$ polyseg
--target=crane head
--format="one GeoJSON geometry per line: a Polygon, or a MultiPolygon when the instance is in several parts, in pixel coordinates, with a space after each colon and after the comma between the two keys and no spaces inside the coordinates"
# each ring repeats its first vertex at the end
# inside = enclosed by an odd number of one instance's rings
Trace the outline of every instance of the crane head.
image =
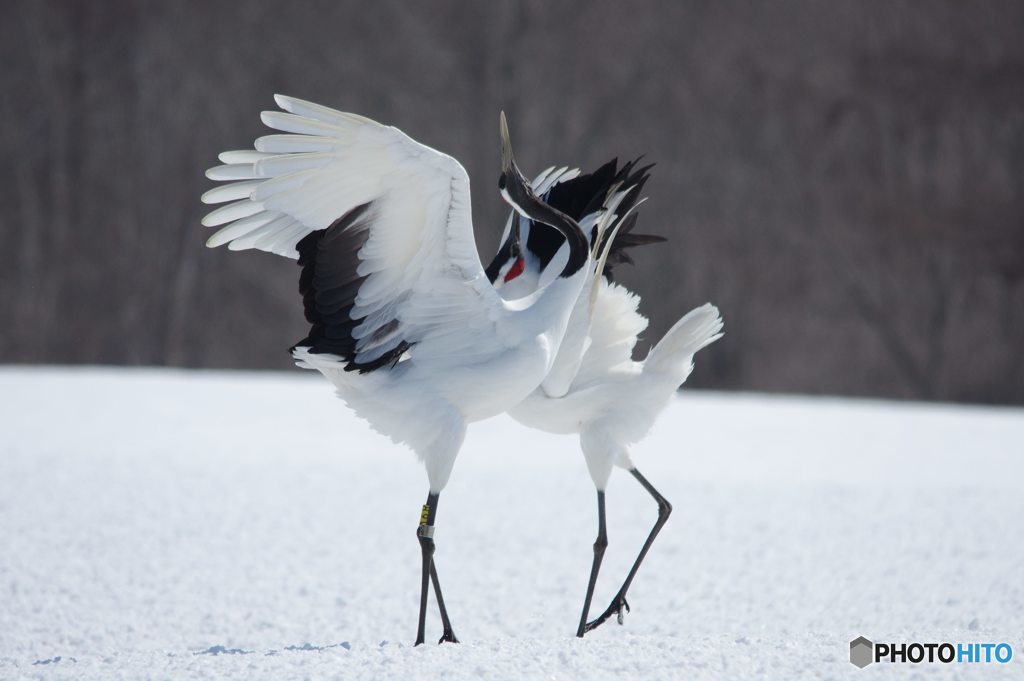
{"type": "MultiPolygon", "coordinates": [[[[506,118],[503,110],[500,115],[500,127],[502,151],[502,171],[498,184],[500,193],[504,199],[514,210],[525,218],[552,226],[564,233],[568,231],[579,231],[578,225],[569,217],[546,203],[535,194],[530,183],[520,170],[513,155],[506,118]]],[[[515,221],[512,238],[518,249],[520,239],[518,221],[515,221]]]]}
{"type": "MultiPolygon", "coordinates": [[[[589,243],[576,221],[564,213],[545,202],[536,195],[530,183],[517,166],[512,150],[505,113],[501,112],[499,119],[502,151],[502,172],[499,178],[499,190],[504,200],[521,216],[538,223],[542,223],[560,232],[570,243],[570,261],[564,269],[568,273],[575,273],[589,257],[589,243]]],[[[520,221],[514,220],[510,241],[512,249],[517,253],[522,253],[520,221]]],[[[522,271],[522,264],[516,264],[512,271],[515,279],[522,271]]]]}

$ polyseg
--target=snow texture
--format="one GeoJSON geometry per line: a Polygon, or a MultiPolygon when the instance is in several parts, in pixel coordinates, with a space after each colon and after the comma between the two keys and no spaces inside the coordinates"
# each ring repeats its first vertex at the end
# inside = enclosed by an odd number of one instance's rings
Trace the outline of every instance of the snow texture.
{"type": "MultiPolygon", "coordinates": [[[[460,645],[412,647],[418,598],[419,549],[413,533],[428,488],[414,455],[369,430],[334,398],[331,385],[314,375],[57,368],[4,368],[0,381],[0,679],[287,679],[725,679],[1020,678],[1024,675],[1023,410],[702,393],[681,395],[634,454],[638,467],[674,503],[675,511],[636,579],[624,628],[611,621],[582,641],[574,637],[596,532],[596,498],[575,439],[532,432],[503,417],[474,425],[438,508],[437,537],[439,573],[460,645]],[[873,665],[861,671],[848,662],[849,641],[862,634],[875,641],[1008,641],[1015,657],[1008,665],[873,665]]],[[[655,504],[629,476],[617,471],[608,489],[609,547],[595,599],[596,615],[614,593],[656,516],[655,504]]],[[[432,600],[427,637],[441,636],[432,600]]]]}

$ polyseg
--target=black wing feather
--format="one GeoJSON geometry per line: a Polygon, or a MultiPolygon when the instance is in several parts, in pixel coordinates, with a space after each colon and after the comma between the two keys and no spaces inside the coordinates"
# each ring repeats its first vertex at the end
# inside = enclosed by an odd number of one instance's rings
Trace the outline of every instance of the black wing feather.
{"type": "MultiPolygon", "coordinates": [[[[365,318],[352,318],[356,295],[367,277],[358,275],[359,253],[369,237],[369,204],[363,204],[352,209],[325,229],[312,232],[297,243],[296,248],[299,254],[298,265],[302,268],[299,279],[299,291],[303,298],[305,318],[312,325],[308,335],[291,348],[292,352],[300,346],[315,354],[335,354],[346,361],[345,370],[364,373],[395,364],[412,345],[403,340],[394,348],[371,362],[356,362],[357,340],[353,336],[354,330],[365,318]]],[[[390,324],[377,333],[394,329],[390,324]]]]}

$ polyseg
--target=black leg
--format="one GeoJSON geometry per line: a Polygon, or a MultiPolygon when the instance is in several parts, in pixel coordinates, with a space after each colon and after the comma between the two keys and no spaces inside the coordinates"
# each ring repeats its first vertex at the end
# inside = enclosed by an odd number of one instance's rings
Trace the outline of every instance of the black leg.
{"type": "Polygon", "coordinates": [[[417,530],[417,535],[421,548],[422,564],[421,592],[417,636],[414,646],[424,643],[425,635],[425,623],[429,584],[432,582],[442,621],[444,633],[439,643],[445,641],[458,642],[452,629],[448,614],[445,607],[433,558],[435,547],[433,538],[434,522],[439,495],[430,493],[421,513],[420,524],[417,530]]]}
{"type": "Polygon", "coordinates": [[[586,624],[584,631],[590,631],[605,622],[614,613],[617,617],[617,621],[621,626],[624,616],[623,610],[628,612],[630,608],[626,599],[626,594],[641,564],[659,532],[667,521],[672,511],[672,505],[634,468],[631,473],[657,502],[658,506],[658,518],[623,584],[607,609],[593,621],[586,624]]]}
{"type": "Polygon", "coordinates": [[[598,535],[593,546],[594,556],[583,609],[577,632],[577,636],[582,638],[587,628],[587,620],[601,563],[608,543],[607,539],[605,513],[605,499],[603,491],[597,490],[599,528],[598,535]]]}
{"type": "Polygon", "coordinates": [[[431,562],[431,567],[430,574],[434,589],[436,600],[439,608],[443,629],[443,634],[438,643],[448,642],[457,643],[459,642],[452,628],[451,624],[444,602],[438,579],[435,565],[431,562]]]}
{"type": "Polygon", "coordinates": [[[430,575],[434,550],[434,543],[432,538],[433,528],[433,520],[436,510],[438,495],[428,494],[427,502],[422,509],[420,523],[417,529],[417,537],[421,547],[422,565],[421,591],[417,635],[414,645],[418,646],[424,643],[425,635],[425,623],[430,575]]]}

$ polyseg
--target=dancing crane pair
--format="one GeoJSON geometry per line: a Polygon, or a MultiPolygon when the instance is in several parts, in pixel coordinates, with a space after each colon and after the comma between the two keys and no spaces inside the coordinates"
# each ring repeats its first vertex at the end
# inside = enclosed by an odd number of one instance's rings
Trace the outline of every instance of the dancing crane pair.
{"type": "Polygon", "coordinates": [[[428,596],[432,585],[444,630],[440,641],[457,642],[443,599],[434,558],[434,527],[439,497],[448,480],[469,424],[505,412],[525,425],[552,433],[576,433],[597,492],[599,528],[577,636],[582,636],[615,615],[621,625],[631,581],[671,511],[671,505],[634,467],[627,446],[643,438],[692,369],[693,354],[721,336],[722,322],[715,307],[707,303],[679,319],[641,363],[632,359],[633,346],[647,322],[637,311],[638,297],[611,281],[612,266],[630,260],[624,249],[664,239],[632,233],[649,167],[610,162],[589,175],[565,168],[549,169],[529,183],[517,166],[502,113],[500,195],[512,208],[498,252],[486,270],[480,261],[471,227],[469,176],[456,160],[370,119],[289,97],[276,96],[281,111],[263,112],[262,122],[281,133],[257,138],[253,150],[223,152],[208,178],[228,182],[203,194],[204,203],[226,203],[205,216],[203,225],[221,227],[206,244],[237,250],[254,248],[297,259],[301,269],[299,287],[310,332],[290,350],[299,366],[318,370],[336,386],[338,395],[377,431],[414,449],[425,465],[430,489],[417,532],[423,560],[416,644],[424,643],[428,596]],[[658,518],[626,578],[606,610],[592,620],[587,619],[606,544],[605,488],[615,465],[629,471],[658,503],[658,518]]]}

